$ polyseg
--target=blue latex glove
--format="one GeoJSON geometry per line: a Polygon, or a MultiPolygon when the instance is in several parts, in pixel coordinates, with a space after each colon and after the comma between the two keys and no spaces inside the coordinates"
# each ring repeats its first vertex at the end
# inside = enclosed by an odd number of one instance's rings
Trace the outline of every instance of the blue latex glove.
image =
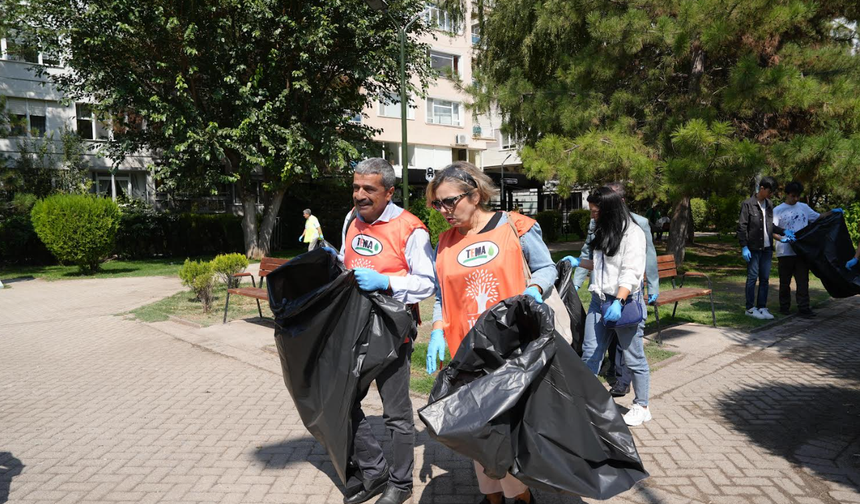
{"type": "Polygon", "coordinates": [[[538,288],[533,286],[529,286],[522,294],[527,295],[533,297],[538,304],[542,304],[543,300],[542,296],[538,288]]]}
{"type": "Polygon", "coordinates": [[[782,236],[784,237],[779,240],[782,243],[790,243],[795,241],[796,240],[787,236],[782,236]]]}
{"type": "Polygon", "coordinates": [[[574,285],[576,291],[578,291],[581,287],[581,285],[574,285]]]}
{"type": "Polygon", "coordinates": [[[301,244],[303,242],[304,236],[303,234],[299,236],[298,240],[301,244]]]}
{"type": "Polygon", "coordinates": [[[570,263],[573,268],[575,268],[579,266],[580,261],[579,259],[572,256],[566,256],[561,260],[566,260],[570,263]]]}
{"type": "Polygon", "coordinates": [[[380,274],[374,270],[367,268],[356,268],[354,272],[359,288],[365,291],[387,290],[390,284],[390,280],[388,276],[380,274]]]}
{"type": "Polygon", "coordinates": [[[338,252],[334,249],[330,247],[326,246],[323,246],[322,249],[336,258],[337,258],[338,254],[338,252]]]}
{"type": "Polygon", "coordinates": [[[831,210],[832,213],[843,214],[844,214],[844,210],[841,208],[835,208],[831,210]]]}
{"type": "Polygon", "coordinates": [[[430,341],[428,345],[426,361],[426,373],[431,374],[437,370],[437,361],[444,361],[446,348],[446,342],[444,338],[444,333],[442,329],[436,329],[431,331],[430,337],[430,341]]]}
{"type": "Polygon", "coordinates": [[[745,261],[749,263],[750,262],[752,257],[751,252],[748,247],[744,246],[742,250],[742,255],[745,261]]]}
{"type": "Polygon", "coordinates": [[[622,306],[619,299],[615,299],[607,310],[603,315],[606,320],[611,322],[614,321],[618,321],[621,317],[622,310],[622,306]]]}
{"type": "Polygon", "coordinates": [[[648,296],[648,300],[647,302],[649,305],[654,304],[657,300],[659,295],[657,294],[651,294],[648,296]]]}
{"type": "Polygon", "coordinates": [[[795,232],[789,229],[786,229],[783,234],[785,237],[789,239],[789,241],[795,241],[796,239],[795,232]]]}
{"type": "Polygon", "coordinates": [[[853,258],[846,263],[846,268],[849,269],[849,270],[854,268],[858,263],[858,258],[854,257],[856,258],[853,258]]]}

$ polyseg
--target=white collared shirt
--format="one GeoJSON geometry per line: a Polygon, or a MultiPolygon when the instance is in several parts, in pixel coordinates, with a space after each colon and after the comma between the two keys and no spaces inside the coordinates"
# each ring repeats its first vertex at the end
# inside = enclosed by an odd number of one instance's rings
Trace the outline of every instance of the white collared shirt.
{"type": "MultiPolygon", "coordinates": [[[[429,233],[423,229],[415,229],[407,240],[405,251],[405,259],[410,268],[406,276],[389,276],[391,289],[394,298],[406,304],[411,304],[419,302],[435,294],[435,253],[431,245],[429,233]]],[[[390,201],[376,222],[387,222],[401,215],[404,209],[390,201]]],[[[342,244],[338,258],[343,263],[345,250],[347,226],[352,216],[352,210],[345,217],[342,229],[342,244]]],[[[360,214],[355,217],[364,222],[360,214]]]]}

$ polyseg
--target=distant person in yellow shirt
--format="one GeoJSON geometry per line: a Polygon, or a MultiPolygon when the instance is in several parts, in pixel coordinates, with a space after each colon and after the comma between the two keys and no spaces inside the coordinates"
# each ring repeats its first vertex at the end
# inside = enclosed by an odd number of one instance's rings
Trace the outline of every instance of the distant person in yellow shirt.
{"type": "Polygon", "coordinates": [[[299,241],[308,244],[308,251],[312,251],[317,241],[323,239],[323,234],[317,217],[313,215],[310,209],[303,209],[303,215],[306,220],[305,224],[305,228],[302,234],[299,238],[299,241]]]}

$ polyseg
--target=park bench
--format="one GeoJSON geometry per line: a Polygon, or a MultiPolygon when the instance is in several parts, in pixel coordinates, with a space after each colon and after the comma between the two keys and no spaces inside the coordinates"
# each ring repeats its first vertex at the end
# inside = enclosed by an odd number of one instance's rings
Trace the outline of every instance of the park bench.
{"type": "Polygon", "coordinates": [[[231,278],[238,279],[245,277],[250,277],[252,282],[252,287],[242,287],[228,288],[227,293],[223,322],[221,323],[226,323],[228,309],[231,295],[237,295],[249,297],[256,299],[259,314],[262,319],[263,317],[260,304],[260,300],[268,300],[268,293],[264,286],[265,277],[280,266],[288,262],[288,259],[282,259],[267,257],[263,257],[260,263],[259,274],[260,279],[259,288],[256,284],[253,274],[246,272],[235,274],[231,278]]]}
{"type": "MultiPolygon", "coordinates": [[[[657,256],[658,274],[661,281],[666,278],[671,278],[673,288],[669,290],[661,290],[657,301],[653,304],[657,326],[657,343],[662,345],[662,336],[659,312],[659,307],[670,303],[674,303],[672,315],[674,319],[678,302],[703,296],[709,296],[711,308],[713,326],[716,327],[715,312],[714,307],[712,285],[708,276],[704,273],[694,272],[678,273],[673,255],[657,256]],[[683,287],[684,283],[687,277],[705,278],[709,288],[683,287]],[[681,277],[680,284],[676,286],[675,277],[681,277]]],[[[588,270],[593,270],[593,260],[582,260],[579,266],[588,270]]]]}

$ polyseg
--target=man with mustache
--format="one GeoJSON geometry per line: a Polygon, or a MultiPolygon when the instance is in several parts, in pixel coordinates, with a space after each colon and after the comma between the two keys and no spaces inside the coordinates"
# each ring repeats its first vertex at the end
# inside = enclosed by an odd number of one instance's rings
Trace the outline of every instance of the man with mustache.
{"type": "MultiPolygon", "coordinates": [[[[353,183],[353,199],[355,207],[346,217],[342,233],[342,243],[339,258],[348,269],[353,269],[359,288],[365,291],[382,291],[411,307],[417,323],[417,302],[434,295],[434,254],[427,228],[418,218],[391,201],[395,188],[395,174],[392,166],[383,158],[370,158],[359,163],[355,169],[353,183]]],[[[347,484],[344,504],[362,503],[382,493],[376,504],[402,504],[412,495],[414,456],[414,422],[409,390],[412,341],[406,340],[400,350],[398,359],[382,372],[376,382],[383,406],[385,423],[392,442],[393,461],[389,467],[360,406],[361,396],[353,407],[354,448],[351,462],[356,468],[347,484]]]]}

